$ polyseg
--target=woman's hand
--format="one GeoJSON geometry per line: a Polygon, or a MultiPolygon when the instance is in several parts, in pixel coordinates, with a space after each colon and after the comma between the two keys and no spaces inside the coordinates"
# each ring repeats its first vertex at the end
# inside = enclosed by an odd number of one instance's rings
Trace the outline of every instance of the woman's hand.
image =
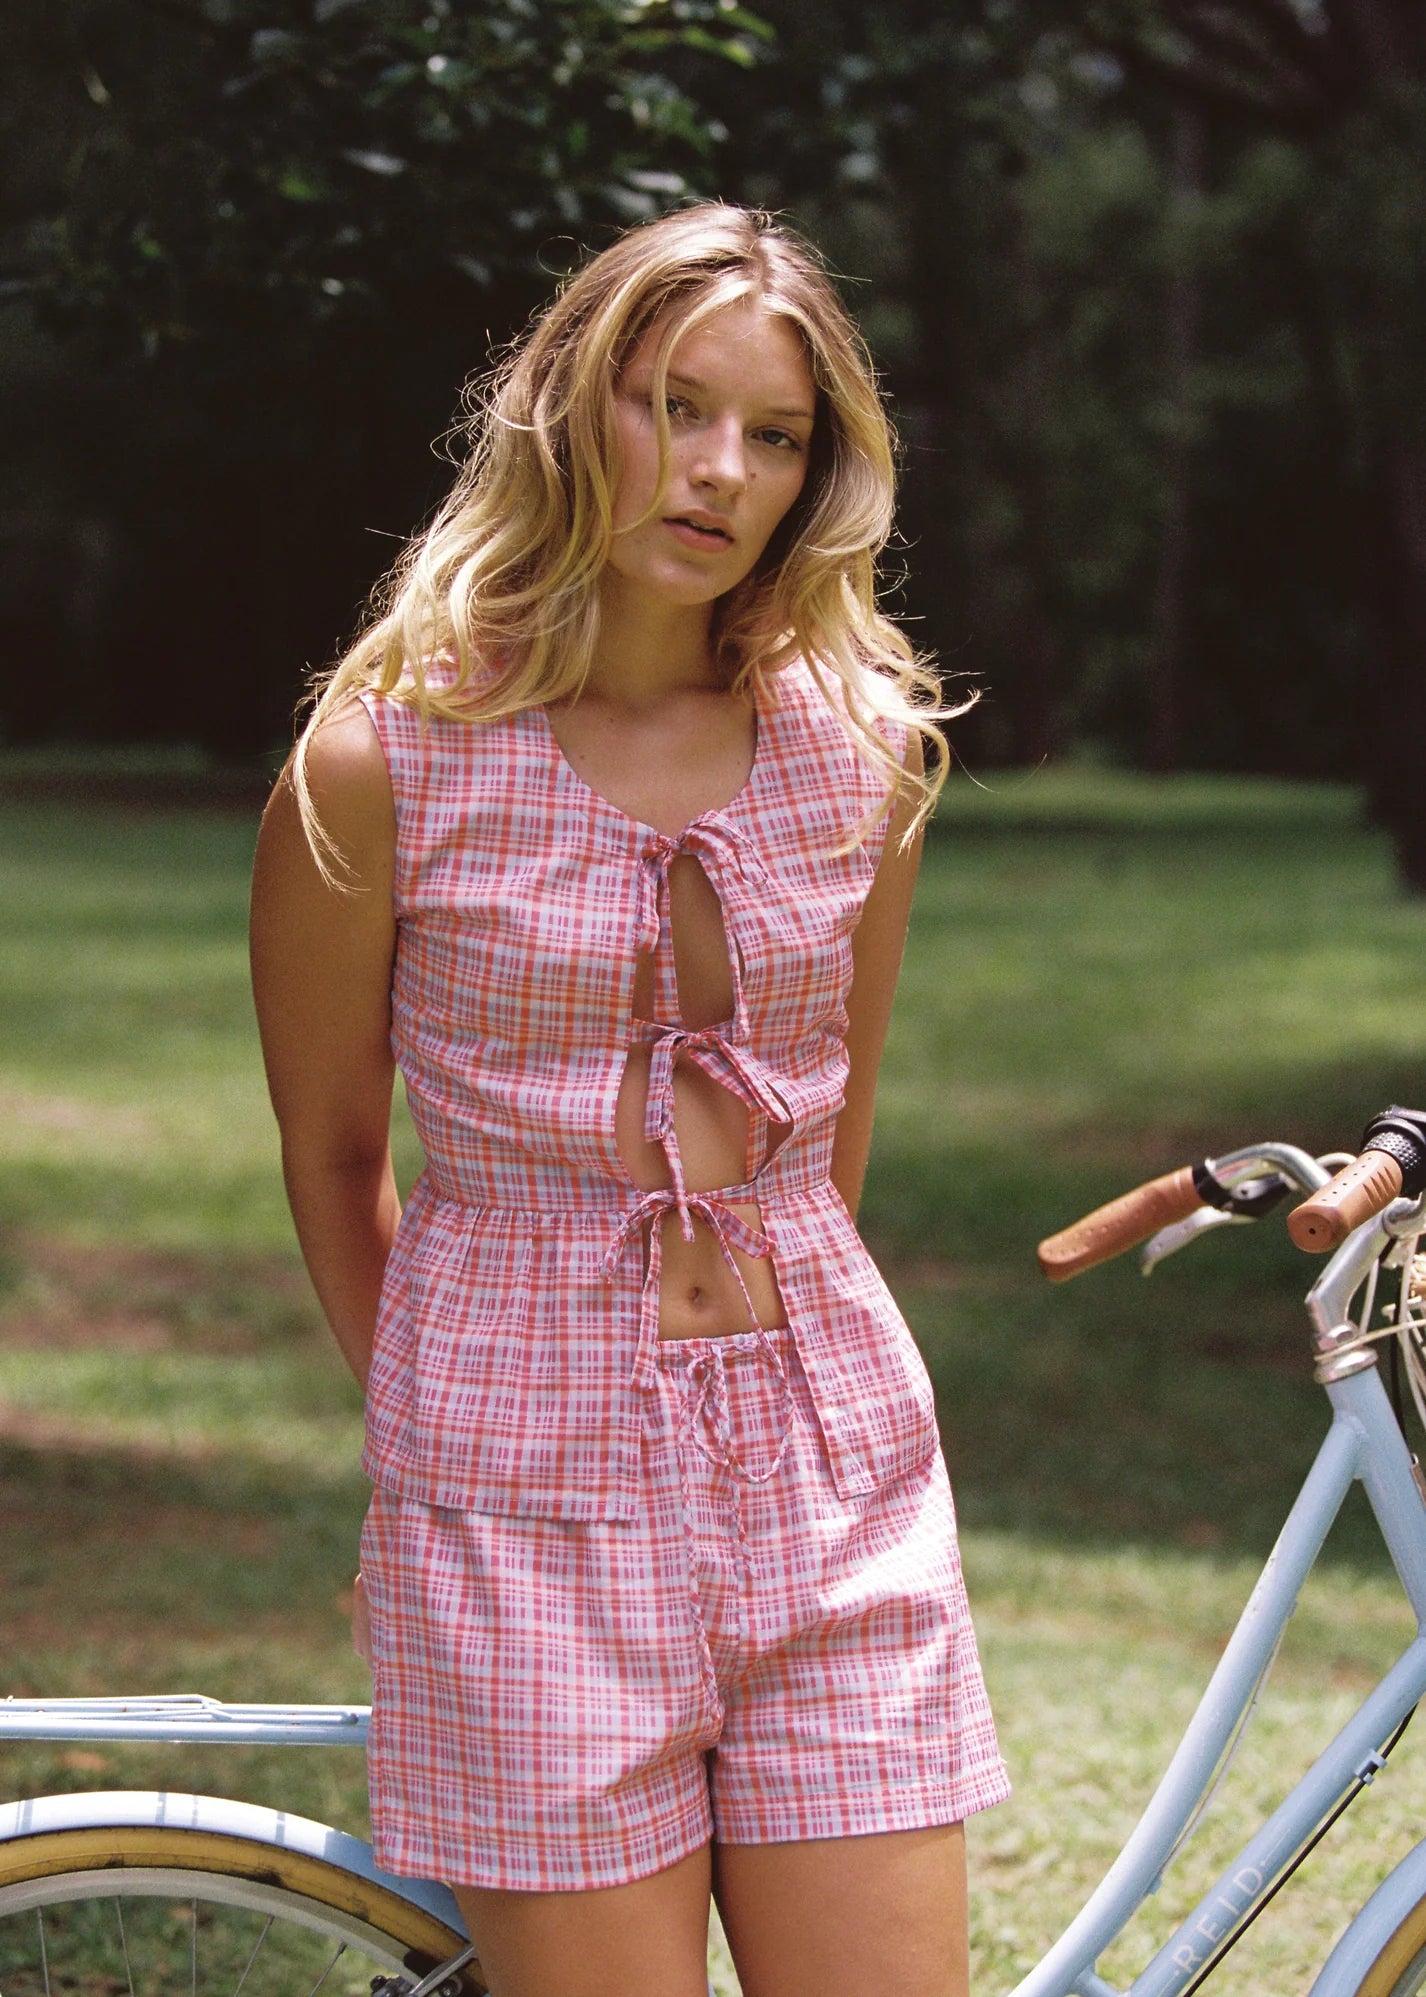
{"type": "Polygon", "coordinates": [[[362,1575],[359,1571],[354,1579],[351,1622],[353,1648],[358,1656],[370,1666],[372,1661],[370,1607],[362,1575]]]}

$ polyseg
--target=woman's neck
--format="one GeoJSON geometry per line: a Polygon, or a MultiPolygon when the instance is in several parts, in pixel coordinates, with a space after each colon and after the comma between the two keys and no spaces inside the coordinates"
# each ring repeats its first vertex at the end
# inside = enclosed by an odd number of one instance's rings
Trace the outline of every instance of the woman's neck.
{"type": "Polygon", "coordinates": [[[632,707],[651,705],[670,693],[719,685],[711,643],[712,603],[689,606],[660,603],[628,588],[617,574],[606,574],[601,588],[599,635],[586,689],[607,700],[632,707]]]}

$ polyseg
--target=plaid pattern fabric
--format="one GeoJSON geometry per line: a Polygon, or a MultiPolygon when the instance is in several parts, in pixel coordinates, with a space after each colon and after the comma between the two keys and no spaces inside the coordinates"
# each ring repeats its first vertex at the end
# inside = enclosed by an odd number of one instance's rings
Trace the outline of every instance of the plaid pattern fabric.
{"type": "Polygon", "coordinates": [[[705,1219],[728,1252],[769,1253],[808,1378],[839,1495],[865,1496],[902,1472],[933,1418],[930,1383],[909,1332],[828,1177],[835,1118],[843,1097],[851,938],[880,856],[884,825],[851,852],[836,850],[884,795],[883,778],[859,757],[806,667],[799,662],[776,675],[776,699],[759,706],[754,766],[740,795],[669,839],[591,791],[563,756],[542,708],[487,723],[421,719],[405,702],[364,694],[390,768],[398,823],[393,1043],[428,1165],[406,1206],[386,1273],[369,1386],[365,1468],[377,1484],[436,1505],[562,1520],[631,1519],[637,1512],[642,1425],[655,1375],[662,1216],[705,1219]],[[748,1104],[754,1133],[776,1120],[789,1134],[742,1185],[694,1195],[684,1189],[672,1124],[673,1060],[693,1060],[748,1104]],[[733,983],[733,1013],[720,1029],[685,1029],[673,990],[668,865],[680,852],[696,855],[722,903],[733,983]],[[669,1155],[672,1189],[642,1194],[617,1152],[614,1106],[632,1041],[653,1042],[646,1128],[669,1155]],[[636,952],[654,946],[655,1020],[632,1016],[636,952]],[[759,1202],[761,1232],[728,1208],[737,1200],[759,1202]]]}
{"type": "Polygon", "coordinates": [[[363,1568],[372,1602],[375,1682],[369,1753],[376,1856],[389,1870],[505,1889],[568,1890],[612,1885],[662,1869],[708,1841],[749,1844],[880,1832],[962,1820],[1008,1793],[964,1600],[949,1486],[930,1417],[917,1423],[906,1467],[869,1498],[842,1499],[833,1487],[816,1400],[798,1358],[804,1335],[792,1328],[659,1344],[634,1519],[581,1525],[438,1508],[377,1488],[363,1536],[363,1568]]]}

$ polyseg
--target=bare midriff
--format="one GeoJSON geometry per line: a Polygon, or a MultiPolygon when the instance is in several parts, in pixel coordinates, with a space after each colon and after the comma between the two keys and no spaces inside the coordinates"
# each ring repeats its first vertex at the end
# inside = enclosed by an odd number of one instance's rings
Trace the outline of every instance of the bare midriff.
{"type": "MultiPolygon", "coordinates": [[[[753,1113],[736,1095],[684,1057],[673,1068],[673,1124],[687,1192],[711,1193],[745,1184],[783,1131],[758,1116],[759,1130],[752,1130],[753,1113]]],[[[729,1335],[755,1327],[723,1247],[708,1222],[692,1214],[693,1240],[684,1239],[680,1215],[673,1210],[662,1219],[658,1328],[661,1338],[729,1335]]],[[[681,1024],[694,1029],[722,1025],[733,1011],[732,976],[719,899],[695,857],[679,855],[669,868],[670,915],[681,1024]]],[[[621,1158],[634,1183],[644,1192],[670,1188],[673,1181],[663,1146],[644,1137],[644,1123],[651,1054],[648,1043],[636,1043],[629,1051],[616,1103],[616,1136],[621,1158]]],[[[771,1257],[753,1257],[730,1247],[759,1325],[770,1329],[787,1323],[771,1257]]],[[[646,954],[636,964],[633,1009],[639,1019],[652,1017],[652,961],[646,954]]],[[[731,1210],[756,1228],[762,1224],[757,1202],[729,1202],[731,1210]]]]}

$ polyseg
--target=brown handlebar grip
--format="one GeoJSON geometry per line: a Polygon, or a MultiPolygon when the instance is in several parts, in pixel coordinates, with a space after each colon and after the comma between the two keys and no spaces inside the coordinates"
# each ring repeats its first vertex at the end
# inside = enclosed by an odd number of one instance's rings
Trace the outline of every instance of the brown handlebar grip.
{"type": "Polygon", "coordinates": [[[1062,1281],[1116,1256],[1162,1228],[1183,1219],[1204,1203],[1194,1185],[1193,1167],[1185,1167],[1147,1183],[1102,1206],[1039,1245],[1038,1257],[1041,1270],[1050,1281],[1062,1281]]]}
{"type": "Polygon", "coordinates": [[[1354,1228],[1377,1215],[1399,1195],[1402,1188],[1402,1167],[1389,1153],[1368,1148],[1288,1216],[1287,1229],[1295,1246],[1309,1253],[1322,1253],[1340,1245],[1354,1228]]]}

